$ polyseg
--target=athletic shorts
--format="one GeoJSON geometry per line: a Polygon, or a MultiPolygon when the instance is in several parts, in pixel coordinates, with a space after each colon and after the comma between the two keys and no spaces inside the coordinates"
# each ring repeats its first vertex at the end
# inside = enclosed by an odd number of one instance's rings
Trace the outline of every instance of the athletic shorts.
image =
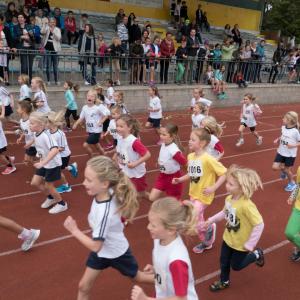
{"type": "Polygon", "coordinates": [[[278,163],[282,163],[283,164],[287,167],[292,167],[294,164],[296,157],[287,157],[283,156],[278,153],[277,153],[275,157],[274,162],[278,163]]]}
{"type": "Polygon", "coordinates": [[[39,169],[36,170],[35,174],[39,176],[43,177],[46,182],[54,182],[61,179],[61,166],[57,166],[57,167],[49,169],[47,169],[43,167],[39,169]]]}
{"type": "Polygon", "coordinates": [[[70,159],[70,155],[66,157],[61,157],[62,161],[61,171],[62,170],[64,170],[69,164],[70,159]]]}
{"type": "Polygon", "coordinates": [[[99,143],[100,137],[100,133],[89,133],[88,138],[87,136],[86,143],[89,144],[95,144],[99,143]]]}
{"type": "Polygon", "coordinates": [[[154,119],[149,117],[147,121],[152,124],[152,127],[155,128],[160,128],[160,125],[161,119],[154,119]]]}
{"type": "Polygon", "coordinates": [[[136,177],[130,178],[130,179],[134,185],[138,193],[139,192],[144,192],[146,190],[147,186],[146,180],[146,176],[144,175],[145,176],[138,178],[134,178],[136,177]]]}
{"type": "Polygon", "coordinates": [[[37,151],[35,147],[29,147],[29,148],[25,150],[25,154],[31,157],[35,157],[37,153],[37,151]]]}
{"type": "Polygon", "coordinates": [[[5,105],[5,117],[7,117],[11,115],[12,113],[13,115],[13,109],[12,111],[11,105],[7,105],[6,107],[5,105]]]}
{"type": "Polygon", "coordinates": [[[110,120],[111,119],[106,119],[103,124],[103,132],[107,132],[109,126],[110,120]]]}
{"type": "Polygon", "coordinates": [[[154,187],[156,189],[166,193],[166,195],[174,197],[178,199],[180,199],[182,195],[183,188],[183,184],[182,183],[176,184],[172,184],[172,179],[181,177],[182,175],[181,171],[179,171],[173,174],[168,174],[162,173],[160,172],[155,182],[154,187]]]}
{"type": "Polygon", "coordinates": [[[248,127],[252,133],[253,132],[254,132],[256,128],[255,126],[251,127],[249,127],[245,124],[247,123],[241,122],[241,126],[242,124],[246,129],[248,127]]]}
{"type": "Polygon", "coordinates": [[[1,154],[7,151],[7,147],[2,147],[4,148],[0,148],[0,154],[1,154]]]}
{"type": "Polygon", "coordinates": [[[96,252],[91,252],[87,260],[86,265],[88,267],[92,269],[98,270],[102,270],[111,267],[119,271],[123,275],[131,278],[135,278],[137,274],[138,270],[138,264],[135,258],[132,254],[130,248],[128,248],[126,252],[122,255],[120,257],[114,258],[106,258],[98,257],[96,252]]]}

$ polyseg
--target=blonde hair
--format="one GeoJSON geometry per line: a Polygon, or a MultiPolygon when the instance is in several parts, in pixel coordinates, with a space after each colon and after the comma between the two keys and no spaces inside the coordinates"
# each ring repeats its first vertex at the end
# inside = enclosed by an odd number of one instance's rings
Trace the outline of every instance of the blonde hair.
{"type": "Polygon", "coordinates": [[[252,102],[256,100],[256,97],[252,96],[254,95],[250,93],[247,93],[243,96],[246,97],[251,101],[252,101],[252,102]]]}
{"type": "Polygon", "coordinates": [[[117,106],[113,106],[110,108],[110,112],[113,113],[115,112],[116,113],[120,115],[122,115],[122,108],[120,106],[116,105],[117,106]]]}
{"type": "Polygon", "coordinates": [[[284,117],[285,117],[290,124],[290,125],[295,126],[296,126],[298,130],[299,129],[298,114],[299,113],[292,111],[290,111],[286,113],[284,117]]]}
{"type": "Polygon", "coordinates": [[[59,127],[63,126],[64,122],[64,119],[65,111],[62,110],[58,112],[50,111],[47,115],[48,122],[54,125],[55,126],[59,127]]]}
{"type": "Polygon", "coordinates": [[[113,37],[112,40],[112,44],[116,44],[114,43],[119,42],[117,43],[121,45],[121,41],[119,37],[113,37]]]}
{"type": "MultiPolygon", "coordinates": [[[[88,96],[89,94],[94,96],[95,98],[94,103],[97,104],[95,103],[99,104],[103,102],[98,103],[98,95],[96,90],[94,89],[89,89],[87,93],[88,96]]],[[[100,102],[100,99],[99,100],[100,102]]]]}
{"type": "Polygon", "coordinates": [[[46,93],[46,87],[45,83],[41,77],[33,77],[32,80],[35,80],[38,84],[40,89],[45,93],[46,93]]]}
{"type": "Polygon", "coordinates": [[[116,91],[113,93],[120,96],[120,101],[116,103],[120,104],[124,103],[124,93],[121,91],[116,91]]]}
{"type": "Polygon", "coordinates": [[[31,113],[29,119],[34,121],[44,126],[46,126],[48,120],[46,114],[39,112],[36,111],[31,113]]]}
{"type": "Polygon", "coordinates": [[[261,181],[260,177],[256,171],[252,169],[248,168],[244,168],[236,165],[231,165],[226,174],[226,177],[232,177],[239,185],[241,189],[244,196],[249,199],[253,194],[254,192],[260,188],[263,189],[262,181],[261,181]]]}
{"type": "Polygon", "coordinates": [[[122,114],[119,119],[126,123],[127,126],[131,129],[130,131],[134,136],[138,137],[140,130],[141,127],[140,124],[137,119],[136,119],[132,116],[128,114],[122,114]]]}
{"type": "Polygon", "coordinates": [[[171,123],[167,123],[167,124],[161,126],[161,128],[165,128],[167,132],[173,139],[173,141],[178,147],[181,151],[184,151],[184,149],[181,142],[178,132],[179,130],[177,125],[171,123]]]}
{"type": "Polygon", "coordinates": [[[219,137],[222,135],[224,126],[224,122],[220,124],[218,123],[217,123],[216,119],[212,116],[206,116],[201,122],[204,128],[210,132],[210,134],[217,135],[215,136],[219,137]]]}
{"type": "Polygon", "coordinates": [[[191,235],[195,235],[197,232],[197,216],[194,207],[192,203],[188,201],[179,202],[176,198],[170,197],[166,197],[157,200],[151,205],[150,212],[153,212],[159,215],[162,223],[166,229],[171,229],[175,227],[177,232],[181,234],[191,235]]]}
{"type": "Polygon", "coordinates": [[[193,90],[198,92],[200,97],[203,97],[204,95],[203,88],[199,87],[198,88],[194,88],[193,90]]]}
{"type": "Polygon", "coordinates": [[[209,130],[205,128],[195,128],[197,129],[193,129],[192,132],[193,133],[198,137],[200,141],[205,141],[207,146],[210,143],[211,139],[211,135],[209,130]]]}
{"type": "Polygon", "coordinates": [[[109,188],[113,189],[116,199],[118,203],[118,211],[120,214],[131,222],[139,208],[139,203],[137,199],[137,194],[136,190],[134,186],[130,180],[117,166],[112,160],[111,158],[103,156],[97,156],[90,159],[87,164],[97,175],[98,179],[102,181],[109,181],[109,188]]]}
{"type": "Polygon", "coordinates": [[[19,77],[22,81],[24,84],[29,85],[30,83],[30,79],[28,75],[24,74],[20,74],[19,77]]]}
{"type": "Polygon", "coordinates": [[[208,106],[201,102],[196,102],[195,105],[196,106],[199,108],[201,114],[205,114],[203,115],[207,114],[208,110],[208,106]]]}

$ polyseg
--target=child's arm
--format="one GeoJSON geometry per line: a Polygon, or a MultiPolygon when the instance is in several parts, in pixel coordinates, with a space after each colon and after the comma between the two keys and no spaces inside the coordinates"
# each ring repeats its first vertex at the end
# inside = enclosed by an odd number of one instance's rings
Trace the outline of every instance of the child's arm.
{"type": "Polygon", "coordinates": [[[9,94],[10,100],[10,104],[13,109],[14,107],[14,98],[12,93],[9,94]]]}
{"type": "Polygon", "coordinates": [[[57,147],[53,148],[49,151],[49,152],[46,158],[37,163],[34,164],[34,166],[38,169],[42,168],[43,167],[55,157],[59,152],[59,148],[57,147]]]}
{"type": "Polygon", "coordinates": [[[25,150],[26,149],[29,149],[34,143],[34,139],[32,140],[28,143],[24,145],[25,150]]]}
{"type": "Polygon", "coordinates": [[[225,174],[221,176],[220,176],[214,185],[210,187],[205,188],[203,192],[204,195],[208,195],[213,193],[224,183],[226,179],[226,175],[225,174]]]}
{"type": "Polygon", "coordinates": [[[207,227],[213,223],[219,222],[225,219],[225,214],[224,210],[222,210],[211,217],[207,219],[207,222],[206,220],[205,224],[207,227]]]}
{"type": "Polygon", "coordinates": [[[172,180],[172,184],[178,184],[189,180],[190,178],[191,177],[187,174],[183,176],[178,178],[173,178],[172,180]]]}
{"type": "Polygon", "coordinates": [[[264,228],[264,224],[263,222],[259,224],[255,226],[254,226],[248,240],[247,241],[244,245],[244,248],[249,251],[253,251],[260,238],[264,228]]]}
{"type": "Polygon", "coordinates": [[[18,138],[16,142],[18,143],[16,144],[21,144],[22,140],[24,139],[25,135],[24,133],[21,133],[20,137],[18,138]]]}
{"type": "Polygon", "coordinates": [[[94,252],[99,252],[102,247],[103,243],[102,241],[98,240],[93,240],[79,229],[75,220],[70,216],[68,216],[64,222],[64,226],[78,241],[91,251],[94,252]]]}
{"type": "Polygon", "coordinates": [[[72,129],[75,130],[79,124],[80,124],[85,120],[83,118],[79,118],[73,125],[72,129]]]}
{"type": "Polygon", "coordinates": [[[127,167],[131,169],[136,167],[146,161],[151,157],[151,153],[147,150],[147,152],[137,160],[133,162],[129,162],[127,165],[127,167]]]}
{"type": "Polygon", "coordinates": [[[5,118],[5,108],[4,104],[2,104],[1,111],[0,120],[4,120],[5,118]]]}

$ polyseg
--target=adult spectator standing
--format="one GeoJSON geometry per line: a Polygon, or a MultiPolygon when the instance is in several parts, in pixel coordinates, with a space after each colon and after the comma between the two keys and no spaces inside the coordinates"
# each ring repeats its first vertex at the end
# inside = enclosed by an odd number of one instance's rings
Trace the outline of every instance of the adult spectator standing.
{"type": "Polygon", "coordinates": [[[236,42],[239,46],[240,47],[242,43],[242,40],[238,24],[235,24],[233,29],[232,30],[233,38],[234,42],[236,42]]]}
{"type": "Polygon", "coordinates": [[[37,5],[38,9],[42,9],[45,13],[46,16],[48,16],[50,12],[50,6],[48,0],[38,0],[37,3],[37,5]]]}
{"type": "Polygon", "coordinates": [[[222,53],[222,62],[226,64],[226,68],[227,72],[226,82],[231,83],[232,83],[233,79],[234,71],[235,67],[235,63],[233,60],[233,53],[236,49],[236,47],[233,42],[232,39],[227,37],[224,41],[222,47],[221,51],[222,53]]]}
{"type": "Polygon", "coordinates": [[[180,11],[180,16],[181,20],[185,21],[186,20],[188,19],[188,8],[186,2],[187,1],[182,1],[182,3],[180,11]]]}
{"type": "Polygon", "coordinates": [[[14,2],[9,2],[7,6],[7,9],[5,13],[5,19],[7,23],[13,22],[12,21],[13,16],[18,17],[18,13],[14,2]]]}
{"type": "Polygon", "coordinates": [[[142,45],[141,44],[141,39],[137,39],[134,43],[130,45],[130,49],[129,52],[131,60],[131,65],[130,80],[130,84],[139,84],[140,74],[141,69],[142,65],[142,60],[144,53],[144,49],[142,45]]]}
{"type": "Polygon", "coordinates": [[[17,48],[20,54],[21,73],[28,75],[31,82],[32,74],[32,70],[35,53],[35,48],[34,46],[35,42],[34,33],[30,25],[25,24],[25,19],[23,14],[18,14],[18,25],[14,26],[14,42],[15,48],[17,48]]]}
{"type": "Polygon", "coordinates": [[[268,83],[272,82],[273,85],[279,72],[278,68],[281,66],[283,58],[285,55],[285,50],[282,42],[279,42],[277,48],[274,52],[273,57],[272,59],[273,63],[270,73],[268,81],[268,83]],[[274,72],[274,76],[273,74],[274,72]]]}
{"type": "Polygon", "coordinates": [[[117,28],[118,26],[122,21],[125,15],[124,10],[125,9],[120,8],[115,18],[115,29],[117,32],[117,28]]]}
{"type": "Polygon", "coordinates": [[[141,40],[142,36],[141,30],[139,26],[139,21],[136,17],[133,21],[133,23],[128,29],[129,41],[129,45],[133,44],[135,41],[140,40],[141,40]]]}
{"type": "Polygon", "coordinates": [[[193,70],[194,66],[197,56],[197,52],[200,46],[200,42],[196,35],[196,30],[194,29],[192,29],[190,33],[190,35],[187,39],[187,54],[188,58],[187,67],[185,71],[185,81],[187,82],[189,78],[189,82],[192,83],[193,81],[193,70]]]}
{"type": "Polygon", "coordinates": [[[41,32],[43,36],[42,42],[42,46],[45,50],[46,52],[46,73],[48,85],[50,85],[51,78],[50,77],[50,70],[52,65],[55,84],[57,85],[59,84],[58,79],[58,63],[59,57],[58,55],[61,50],[61,30],[56,25],[56,20],[53,16],[53,18],[50,18],[49,23],[45,24],[42,28],[41,32]]]}
{"type": "MultiPolygon", "coordinates": [[[[128,17],[126,16],[124,16],[121,23],[117,26],[117,33],[121,41],[121,45],[123,52],[123,53],[128,54],[128,40],[129,38],[127,25],[128,23],[128,17]]],[[[126,59],[125,62],[122,58],[121,63],[121,67],[122,69],[126,69],[126,59]]]]}
{"type": "Polygon", "coordinates": [[[96,48],[96,42],[93,25],[89,24],[85,24],[85,32],[80,36],[78,45],[78,49],[80,56],[80,60],[79,62],[81,66],[83,79],[85,80],[85,85],[90,85],[88,84],[95,85],[96,83],[96,62],[97,64],[96,57],[97,53],[96,48]],[[88,75],[87,68],[88,65],[92,66],[91,67],[91,75],[88,75]]]}
{"type": "Polygon", "coordinates": [[[147,29],[143,29],[142,32],[142,36],[141,41],[142,39],[142,44],[144,44],[146,40],[149,36],[149,33],[147,29]]]}
{"type": "Polygon", "coordinates": [[[161,56],[160,63],[160,83],[163,84],[167,84],[168,82],[168,72],[169,68],[170,60],[173,55],[175,55],[175,48],[174,43],[172,37],[172,33],[167,31],[165,39],[161,42],[160,47],[161,56]]]}
{"type": "Polygon", "coordinates": [[[197,9],[196,12],[196,19],[195,17],[196,23],[199,27],[202,32],[201,23],[202,25],[202,18],[203,12],[201,8],[202,7],[201,4],[199,4],[197,9]]]}
{"type": "Polygon", "coordinates": [[[265,61],[265,40],[263,40],[265,39],[261,40],[259,44],[258,44],[256,48],[257,62],[257,71],[256,76],[259,83],[261,82],[261,75],[260,75],[263,62],[265,61]]]}
{"type": "Polygon", "coordinates": [[[252,57],[251,49],[250,45],[246,45],[248,46],[245,46],[240,56],[241,62],[242,60],[241,66],[244,79],[246,82],[247,83],[249,81],[250,77],[250,64],[252,57]]]}
{"type": "Polygon", "coordinates": [[[178,29],[180,22],[180,18],[181,4],[181,0],[177,0],[174,13],[175,25],[176,28],[178,29]]]}
{"type": "Polygon", "coordinates": [[[193,20],[188,26],[189,30],[187,31],[189,32],[192,30],[190,29],[195,29],[196,31],[196,35],[198,38],[201,45],[202,43],[202,39],[200,31],[200,27],[199,26],[196,22],[196,20],[193,20]]]}
{"type": "Polygon", "coordinates": [[[85,25],[90,24],[90,22],[88,18],[89,18],[88,14],[84,13],[82,15],[81,13],[79,28],[79,36],[81,36],[85,31],[85,25]]]}
{"type": "Polygon", "coordinates": [[[59,7],[55,7],[54,10],[53,16],[56,20],[56,27],[58,27],[59,28],[61,32],[61,36],[63,37],[65,32],[65,29],[64,18],[61,13],[61,9],[59,7]]]}
{"type": "Polygon", "coordinates": [[[44,24],[48,23],[48,18],[44,15],[44,11],[42,9],[38,9],[36,12],[36,16],[35,21],[36,25],[40,27],[40,29],[42,28],[44,24]]]}
{"type": "Polygon", "coordinates": [[[78,32],[76,30],[76,22],[75,18],[73,14],[73,11],[68,11],[67,16],[65,19],[65,24],[66,32],[68,40],[68,44],[71,45],[72,38],[74,38],[73,43],[74,44],[76,44],[77,40],[79,36],[78,32]]]}
{"type": "Polygon", "coordinates": [[[226,24],[224,28],[223,35],[224,40],[228,38],[233,39],[233,33],[232,33],[230,24],[226,24]]]}

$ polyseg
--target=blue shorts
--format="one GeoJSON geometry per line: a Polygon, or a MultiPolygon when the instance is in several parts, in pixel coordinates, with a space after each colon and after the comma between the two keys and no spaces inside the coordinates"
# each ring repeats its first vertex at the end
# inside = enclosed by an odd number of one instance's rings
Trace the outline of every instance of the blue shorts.
{"type": "Polygon", "coordinates": [[[63,170],[69,165],[70,155],[66,157],[61,157],[62,161],[61,171],[62,170],[63,170]]]}
{"type": "Polygon", "coordinates": [[[131,278],[135,278],[137,274],[138,270],[138,266],[137,262],[135,258],[132,254],[130,248],[128,248],[126,252],[122,255],[119,257],[111,259],[107,258],[98,257],[96,252],[91,252],[87,260],[86,265],[88,267],[92,269],[98,270],[102,270],[111,267],[117,270],[122,274],[126,276],[131,278]]]}
{"type": "Polygon", "coordinates": [[[99,143],[100,135],[100,133],[89,133],[88,138],[87,136],[86,143],[89,144],[95,144],[99,143]]]}
{"type": "Polygon", "coordinates": [[[39,169],[36,170],[35,175],[36,175],[40,176],[44,178],[45,182],[54,182],[61,179],[61,166],[57,166],[57,167],[49,169],[47,169],[43,167],[39,169]]]}
{"type": "Polygon", "coordinates": [[[160,128],[160,125],[161,119],[154,119],[149,117],[147,121],[152,124],[152,127],[155,128],[160,128]]]}
{"type": "Polygon", "coordinates": [[[292,167],[294,164],[296,157],[287,157],[283,156],[278,153],[277,153],[275,157],[274,162],[283,164],[287,167],[292,167]]]}
{"type": "Polygon", "coordinates": [[[36,157],[37,152],[36,148],[32,146],[33,147],[29,147],[29,148],[25,150],[26,155],[30,156],[31,157],[36,157]]]}

